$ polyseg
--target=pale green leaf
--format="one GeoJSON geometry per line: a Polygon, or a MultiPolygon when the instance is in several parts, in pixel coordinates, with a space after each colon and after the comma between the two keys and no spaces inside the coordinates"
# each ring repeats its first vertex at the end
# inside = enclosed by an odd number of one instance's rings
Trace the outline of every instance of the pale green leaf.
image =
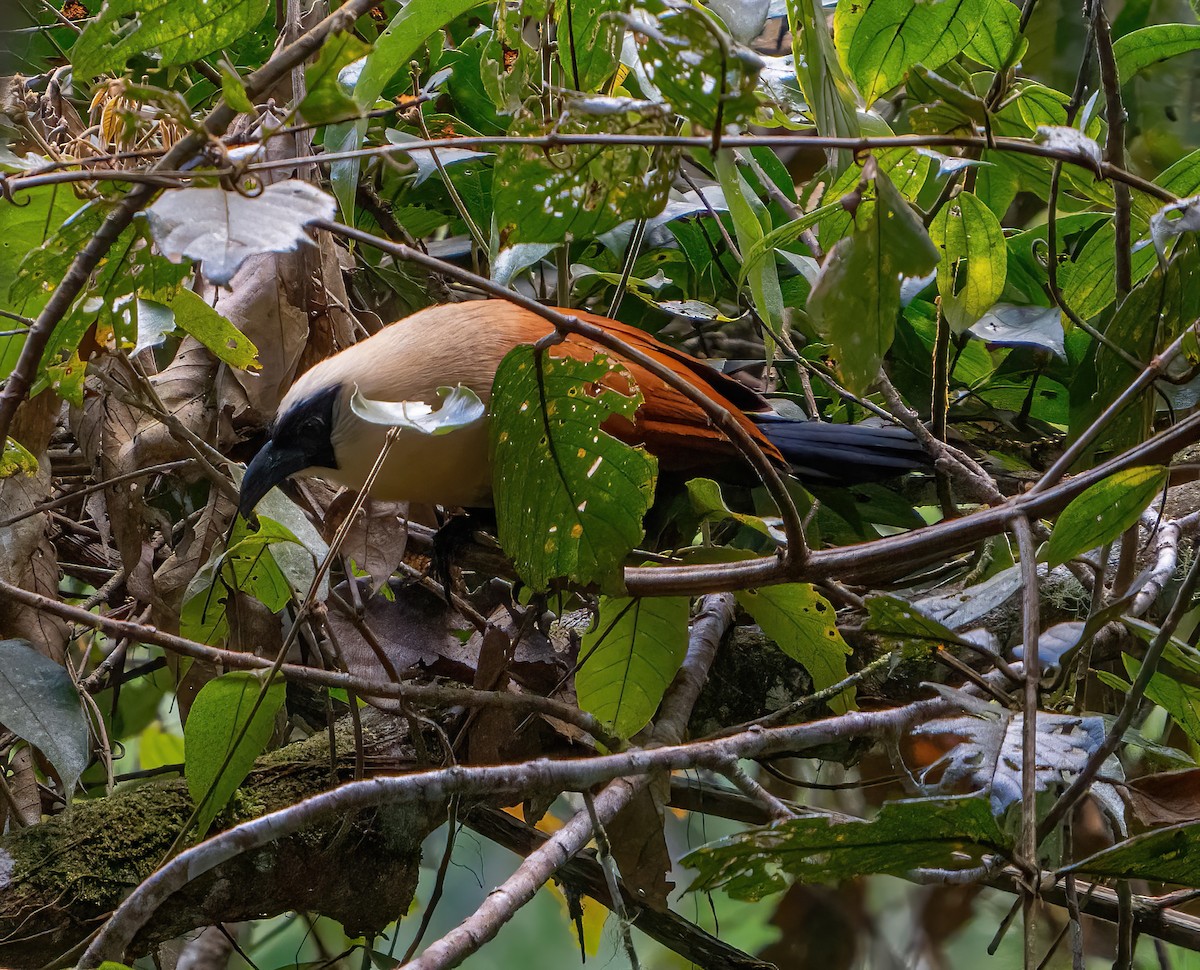
{"type": "MultiPolygon", "coordinates": [[[[837,629],[835,612],[831,604],[810,584],[784,584],[735,593],[739,604],[754,618],[765,634],[777,644],[784,653],[804,666],[812,679],[814,690],[818,692],[847,678],[846,657],[852,652],[837,629]]],[[[843,713],[854,708],[853,691],[847,691],[830,700],[828,705],[836,713],[843,713]]]]}
{"type": "Polygon", "coordinates": [[[941,208],[929,228],[930,238],[942,253],[937,270],[937,282],[944,314],[954,333],[961,333],[977,321],[999,298],[1004,288],[1007,270],[1007,250],[1000,222],[988,207],[971,192],[963,192],[941,208]]]}
{"type": "Polygon", "coordinates": [[[681,597],[655,597],[639,599],[609,598],[600,599],[597,627],[584,636],[580,648],[581,665],[576,674],[575,684],[579,706],[610,726],[618,737],[629,738],[649,722],[686,654],[688,633],[688,599],[681,597]]]}
{"type": "Polygon", "coordinates": [[[1200,25],[1175,23],[1153,24],[1131,32],[1113,42],[1113,53],[1116,58],[1120,81],[1125,84],[1139,71],[1173,57],[1200,49],[1200,25]]]}
{"type": "Polygon", "coordinates": [[[189,791],[198,810],[197,823],[199,836],[204,837],[216,815],[220,813],[253,766],[255,759],[264,752],[274,729],[275,717],[284,701],[286,690],[282,680],[275,680],[266,690],[261,703],[254,707],[264,686],[263,677],[247,670],[222,675],[206,683],[194,700],[185,725],[185,773],[189,791]]]}
{"type": "Polygon", "coordinates": [[[1119,471],[1090,487],[1074,499],[1063,511],[1055,525],[1045,551],[1048,565],[1052,568],[1065,562],[1086,551],[1100,546],[1115,539],[1136,523],[1145,509],[1161,491],[1167,479],[1167,469],[1161,466],[1142,466],[1119,471]]]}

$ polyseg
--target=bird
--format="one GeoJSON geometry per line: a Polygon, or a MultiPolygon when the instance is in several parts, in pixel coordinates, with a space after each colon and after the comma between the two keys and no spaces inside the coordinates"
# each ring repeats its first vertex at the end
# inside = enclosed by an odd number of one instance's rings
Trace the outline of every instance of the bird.
{"type": "MultiPolygon", "coordinates": [[[[248,519],[266,493],[291,475],[314,476],[361,490],[389,429],[356,416],[349,403],[356,391],[369,400],[438,403],[438,389],[462,384],[488,405],[497,369],[508,352],[553,334],[554,325],[536,312],[504,300],[481,300],[428,307],[396,322],[309,368],[285,393],[268,430],[267,441],[248,464],[240,487],[239,512],[248,519]]],[[[882,480],[931,464],[926,453],[911,432],[901,426],[864,426],[791,418],[777,412],[765,397],[732,377],[630,325],[578,310],[561,311],[604,329],[660,363],[732,415],[774,465],[809,485],[844,486],[882,480]]],[[[658,457],[661,474],[709,477],[734,484],[751,484],[757,477],[740,451],[692,400],[638,364],[575,333],[548,347],[550,355],[591,361],[600,352],[624,367],[611,373],[604,383],[626,393],[630,377],[643,398],[632,421],[615,415],[603,424],[605,431],[658,457]]],[[[487,416],[449,434],[436,436],[401,430],[369,491],[374,498],[450,507],[487,509],[493,505],[487,416]]]]}

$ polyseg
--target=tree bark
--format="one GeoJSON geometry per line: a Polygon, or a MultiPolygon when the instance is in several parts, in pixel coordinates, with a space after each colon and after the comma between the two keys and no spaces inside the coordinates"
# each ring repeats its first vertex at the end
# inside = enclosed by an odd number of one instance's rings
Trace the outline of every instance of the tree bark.
{"type": "MultiPolygon", "coordinates": [[[[183,779],[174,779],[122,789],[107,797],[80,801],[63,814],[0,837],[0,965],[14,969],[73,965],[76,950],[134,886],[159,866],[192,813],[192,802],[183,779]]],[[[421,843],[446,817],[441,807],[417,803],[345,819],[277,841],[195,880],[163,907],[134,945],[139,954],[197,927],[267,917],[293,910],[321,913],[341,922],[352,935],[377,932],[407,912],[417,885],[421,843]]],[[[353,777],[355,759],[352,727],[346,718],[336,728],[336,769],[325,732],[262,757],[217,823],[221,829],[284,807],[353,777]]],[[[399,770],[414,766],[400,720],[367,711],[363,714],[364,751],[372,770],[399,770]]]]}

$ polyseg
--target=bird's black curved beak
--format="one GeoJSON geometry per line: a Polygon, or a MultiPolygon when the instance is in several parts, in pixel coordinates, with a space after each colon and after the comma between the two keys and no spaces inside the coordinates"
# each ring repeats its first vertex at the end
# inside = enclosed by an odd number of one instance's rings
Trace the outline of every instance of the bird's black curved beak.
{"type": "Polygon", "coordinates": [[[238,509],[242,517],[248,519],[260,500],[273,488],[289,476],[312,465],[310,456],[301,448],[282,446],[272,439],[261,449],[247,467],[242,480],[238,509]]]}

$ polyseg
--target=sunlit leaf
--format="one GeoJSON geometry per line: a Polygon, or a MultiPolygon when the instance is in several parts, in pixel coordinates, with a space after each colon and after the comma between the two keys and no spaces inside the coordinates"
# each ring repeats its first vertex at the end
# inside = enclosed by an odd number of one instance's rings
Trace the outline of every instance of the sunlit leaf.
{"type": "Polygon", "coordinates": [[[267,11],[269,0],[106,0],[95,20],[89,23],[71,50],[73,68],[77,79],[90,79],[104,72],[122,73],[130,59],[149,50],[156,50],[163,66],[187,63],[228,45],[256,27],[267,11]]]}
{"type": "Polygon", "coordinates": [[[160,250],[175,263],[187,258],[201,261],[204,274],[213,283],[226,286],[245,259],[261,253],[291,251],[303,243],[312,243],[305,229],[311,222],[331,219],[335,212],[334,200],[312,184],[292,179],[267,185],[259,195],[252,197],[216,188],[187,188],[166,191],[147,211],[153,236],[160,250]]]}
{"type": "Polygon", "coordinates": [[[754,93],[763,61],[756,53],[733,42],[712,19],[693,7],[683,5],[670,8],[656,18],[642,10],[630,24],[631,29],[642,38],[641,57],[648,77],[675,110],[693,123],[707,130],[734,124],[753,113],[756,103],[754,93]]]}
{"type": "MultiPolygon", "coordinates": [[[[497,154],[493,182],[495,217],[502,247],[522,243],[560,243],[568,237],[584,238],[604,233],[631,218],[655,216],[663,210],[675,171],[675,154],[672,150],[629,145],[567,145],[550,148],[506,143],[497,154]]],[[[570,116],[550,126],[559,134],[665,134],[667,119],[660,112],[637,109],[610,114],[570,116]]],[[[511,134],[544,135],[547,127],[529,118],[515,124],[511,134]]]]}
{"type": "Polygon", "coordinates": [[[1058,309],[1039,306],[1016,306],[1005,303],[997,303],[989,308],[969,329],[972,336],[984,341],[1001,346],[1029,346],[1051,351],[1059,357],[1066,359],[1061,313],[1058,309]]]}
{"type": "Polygon", "coordinates": [[[853,77],[868,104],[901,83],[909,70],[918,63],[934,70],[963,51],[976,34],[989,7],[983,0],[948,0],[938,3],[914,3],[910,0],[839,0],[835,17],[835,39],[842,62],[853,77]]]}

